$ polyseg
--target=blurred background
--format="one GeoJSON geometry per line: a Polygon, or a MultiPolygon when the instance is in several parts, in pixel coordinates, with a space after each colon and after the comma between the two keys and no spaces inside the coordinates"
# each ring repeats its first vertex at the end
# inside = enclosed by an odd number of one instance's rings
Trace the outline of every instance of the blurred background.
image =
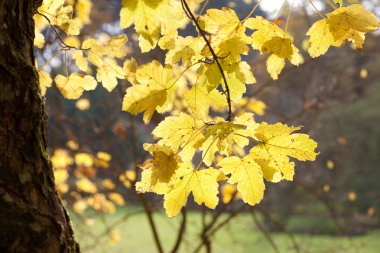
{"type": "MultiPolygon", "coordinates": [[[[121,110],[121,102],[128,84],[124,79],[111,94],[99,85],[95,91],[87,92],[78,100],[65,100],[56,87],[48,88],[46,102],[49,119],[49,150],[55,171],[57,189],[71,216],[76,236],[83,252],[272,252],[380,252],[380,39],[378,33],[368,35],[363,51],[357,52],[346,45],[340,48],[331,48],[326,55],[312,60],[305,51],[307,45],[305,34],[311,25],[318,18],[307,0],[295,0],[288,29],[295,39],[295,43],[302,51],[306,62],[299,67],[287,66],[277,81],[270,80],[265,67],[266,57],[252,54],[246,57],[258,82],[248,90],[246,96],[248,103],[242,108],[254,112],[257,121],[282,122],[291,125],[304,125],[303,132],[308,132],[317,143],[320,154],[315,162],[297,164],[294,182],[268,183],[264,199],[258,206],[251,207],[243,203],[230,185],[221,186],[221,201],[215,211],[199,207],[190,200],[185,210],[174,219],[167,218],[162,207],[162,197],[151,194],[137,194],[134,188],[135,182],[139,180],[140,172],[136,165],[146,161],[146,153],[142,148],[143,143],[152,141],[150,132],[164,117],[155,113],[150,125],[144,125],[141,116],[135,117],[121,110]]],[[[101,1],[78,0],[70,2],[91,4],[90,21],[82,30],[81,40],[90,36],[100,38],[121,34],[119,23],[120,0],[101,1]]],[[[134,57],[139,64],[156,59],[163,62],[165,53],[157,48],[147,54],[141,55],[133,29],[128,29],[128,55],[134,57]]],[[[283,1],[263,0],[255,14],[273,20],[279,14],[277,24],[281,26],[286,22],[287,10],[279,11],[283,1]]],[[[206,8],[219,8],[227,6],[235,10],[243,19],[257,2],[250,0],[209,0],[206,8]]],[[[56,34],[50,29],[45,29],[46,45],[43,50],[35,49],[40,67],[58,49],[56,34]]],[[[44,67],[53,77],[63,71],[67,64],[62,56],[57,56],[44,67]]],[[[379,0],[361,1],[366,8],[374,13],[380,14],[379,0]]],[[[324,1],[313,0],[314,4],[322,11],[326,8],[324,1]]],[[[184,31],[184,35],[194,34],[194,28],[190,24],[184,31]]]]}

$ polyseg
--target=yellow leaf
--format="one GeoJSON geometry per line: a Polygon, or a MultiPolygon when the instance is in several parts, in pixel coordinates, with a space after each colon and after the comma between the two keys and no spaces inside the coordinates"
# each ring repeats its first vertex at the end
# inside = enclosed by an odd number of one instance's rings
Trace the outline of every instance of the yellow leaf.
{"type": "Polygon", "coordinates": [[[95,193],[97,192],[97,188],[95,184],[90,181],[90,180],[86,178],[82,178],[76,182],[76,186],[78,190],[88,193],[95,193]]]}
{"type": "Polygon", "coordinates": [[[368,77],[368,70],[364,68],[360,70],[360,78],[365,79],[368,77]]]}
{"type": "Polygon", "coordinates": [[[206,87],[196,85],[191,88],[191,90],[187,92],[185,97],[186,101],[192,112],[197,118],[204,119],[208,116],[209,108],[212,105],[217,106],[222,108],[227,106],[226,97],[219,92],[215,89],[210,92],[208,92],[206,87]]]}
{"type": "Polygon", "coordinates": [[[34,47],[35,46],[41,49],[41,47],[42,49],[45,43],[45,39],[42,33],[37,29],[35,29],[34,47]]]}
{"type": "Polygon", "coordinates": [[[122,109],[134,115],[144,112],[144,123],[149,123],[154,111],[163,112],[165,111],[174,93],[176,87],[175,82],[172,77],[172,72],[170,68],[163,68],[161,64],[157,61],[154,61],[150,63],[139,67],[136,73],[137,84],[127,89],[126,95],[124,97],[122,109]]]}
{"type": "Polygon", "coordinates": [[[121,239],[121,237],[120,232],[116,230],[112,230],[112,232],[111,230],[108,236],[109,243],[112,247],[113,246],[119,243],[121,239]]]}
{"type": "Polygon", "coordinates": [[[250,98],[242,98],[236,106],[238,109],[239,110],[235,113],[238,114],[245,111],[246,110],[253,112],[258,115],[264,115],[266,107],[266,104],[263,102],[262,101],[250,98]]]}
{"type": "Polygon", "coordinates": [[[187,199],[190,193],[192,193],[194,197],[195,202],[200,206],[203,202],[208,208],[214,209],[217,205],[219,200],[217,196],[218,192],[218,184],[217,179],[220,173],[218,170],[211,168],[200,170],[195,170],[191,168],[191,164],[181,164],[179,169],[177,170],[176,174],[179,180],[172,190],[165,194],[164,201],[164,207],[169,218],[170,217],[174,217],[181,211],[182,207],[186,205],[187,199]]]}
{"type": "Polygon", "coordinates": [[[269,73],[273,80],[277,80],[278,78],[278,76],[281,72],[285,65],[285,59],[277,56],[278,55],[273,54],[269,56],[266,63],[267,69],[269,73]]]}
{"type": "Polygon", "coordinates": [[[285,38],[277,36],[275,36],[271,38],[271,39],[264,42],[261,49],[262,53],[270,53],[275,55],[281,58],[286,58],[292,55],[293,53],[292,42],[289,38],[285,38]]]}
{"type": "Polygon", "coordinates": [[[148,51],[156,46],[160,33],[161,26],[159,17],[162,12],[165,12],[165,6],[166,0],[122,0],[122,7],[120,13],[120,26],[122,29],[127,28],[134,24],[136,32],[144,39],[145,39],[149,46],[146,46],[144,52],[148,51]]]}
{"type": "MultiPolygon", "coordinates": [[[[245,26],[242,25],[234,10],[227,8],[222,8],[221,10],[217,9],[208,9],[206,14],[199,17],[198,21],[202,29],[211,35],[210,40],[211,45],[216,54],[220,57],[225,57],[223,61],[230,63],[230,64],[241,61],[241,54],[247,55],[249,49],[247,45],[251,40],[245,33],[245,26]]],[[[209,48],[205,46],[205,53],[208,52],[209,48]]],[[[206,54],[210,56],[210,52],[206,54]]]]}
{"type": "Polygon", "coordinates": [[[150,159],[144,163],[141,167],[143,169],[141,181],[136,183],[136,190],[139,192],[154,192],[158,194],[165,194],[176,182],[175,172],[177,168],[180,161],[179,156],[174,153],[169,147],[152,144],[148,144],[144,143],[144,149],[149,152],[153,155],[153,159],[150,159]]]}
{"type": "Polygon", "coordinates": [[[350,191],[347,196],[348,200],[352,202],[356,201],[357,199],[357,194],[355,192],[351,191],[350,191]]]}
{"type": "Polygon", "coordinates": [[[80,41],[77,37],[73,36],[69,36],[64,39],[65,44],[70,45],[68,46],[79,48],[80,46],[80,41]]]}
{"type": "Polygon", "coordinates": [[[158,142],[159,145],[165,145],[172,148],[176,152],[180,148],[182,149],[181,156],[184,160],[188,160],[192,158],[197,148],[197,143],[201,141],[204,137],[202,131],[204,125],[202,121],[195,119],[189,115],[184,113],[180,113],[179,116],[173,116],[167,117],[153,130],[152,134],[158,138],[162,138],[158,142]]]}
{"type": "Polygon", "coordinates": [[[325,54],[329,48],[334,42],[334,38],[330,30],[329,26],[327,22],[327,19],[322,19],[313,24],[311,28],[309,30],[306,35],[310,36],[309,43],[308,54],[309,52],[310,56],[314,58],[319,56],[325,54]]]}
{"type": "Polygon", "coordinates": [[[73,140],[69,140],[66,144],[66,146],[72,150],[77,150],[79,147],[78,143],[73,140]]]}
{"type": "Polygon", "coordinates": [[[98,152],[97,154],[97,158],[98,158],[104,161],[109,162],[112,158],[113,157],[109,154],[105,152],[98,152]]]}
{"type": "Polygon", "coordinates": [[[223,184],[221,188],[222,200],[224,204],[227,204],[231,202],[233,198],[236,194],[236,187],[235,185],[227,184],[223,184]]]}
{"type": "Polygon", "coordinates": [[[84,212],[87,209],[88,205],[86,201],[82,199],[78,199],[80,200],[76,200],[73,205],[73,210],[76,212],[80,214],[84,212]]]}
{"type": "Polygon", "coordinates": [[[233,123],[217,118],[217,122],[207,127],[205,137],[202,145],[200,149],[203,151],[202,155],[204,163],[208,166],[210,166],[215,157],[215,153],[218,152],[221,154],[229,156],[233,150],[233,145],[236,144],[242,148],[249,144],[248,136],[253,135],[253,131],[257,126],[253,119],[253,114],[247,113],[237,117],[236,117],[233,123]]]}
{"type": "Polygon", "coordinates": [[[70,19],[65,23],[60,26],[60,28],[68,35],[79,35],[80,33],[80,21],[77,19],[70,19]]]}
{"type": "Polygon", "coordinates": [[[103,87],[107,89],[107,91],[111,92],[116,86],[118,82],[117,79],[124,79],[123,70],[120,66],[117,65],[116,61],[115,61],[111,58],[106,58],[101,62],[102,63],[97,65],[97,72],[96,77],[98,82],[102,82],[103,87]]]}
{"type": "Polygon", "coordinates": [[[123,206],[125,203],[125,201],[121,194],[117,193],[113,192],[115,193],[110,193],[108,196],[110,200],[111,200],[116,204],[120,206],[123,206]]]}
{"type": "Polygon", "coordinates": [[[93,165],[94,161],[94,159],[92,155],[87,153],[77,153],[75,156],[75,162],[77,165],[78,166],[91,167],[93,165]]]}
{"type": "Polygon", "coordinates": [[[75,10],[76,17],[84,24],[89,24],[90,22],[90,14],[92,6],[92,2],[89,0],[75,0],[76,3],[75,10]]]}
{"type": "MultiPolygon", "coordinates": [[[[246,91],[246,84],[252,84],[256,82],[255,78],[248,63],[243,61],[230,64],[225,64],[222,59],[221,63],[230,91],[230,97],[233,102],[239,102],[243,95],[246,91]]],[[[215,89],[219,84],[222,84],[224,90],[225,88],[224,81],[222,80],[222,76],[215,62],[212,64],[206,64],[202,66],[199,72],[199,83],[207,87],[208,91],[215,89]]]]}
{"type": "Polygon", "coordinates": [[[113,190],[116,188],[115,184],[109,179],[104,179],[102,182],[102,184],[106,189],[113,190]]]}
{"type": "Polygon", "coordinates": [[[93,90],[96,88],[97,84],[96,80],[91,76],[89,75],[81,75],[77,73],[72,73],[69,77],[65,77],[61,75],[57,75],[54,80],[57,86],[57,87],[61,92],[65,98],[70,99],[76,99],[80,97],[82,95],[84,90],[89,91],[89,90],[93,90]]]}
{"type": "Polygon", "coordinates": [[[311,139],[306,134],[294,133],[293,132],[300,129],[300,127],[290,127],[281,123],[277,123],[273,125],[263,122],[256,130],[254,137],[259,143],[254,146],[250,151],[254,158],[258,160],[264,160],[269,163],[265,165],[264,161],[260,165],[262,166],[264,177],[270,181],[276,180],[277,176],[276,172],[281,172],[283,179],[292,180],[294,173],[294,163],[289,161],[289,157],[295,158],[301,161],[314,161],[318,153],[315,152],[315,148],[317,147],[317,143],[311,139]]]}
{"type": "Polygon", "coordinates": [[[87,71],[88,66],[87,59],[83,56],[83,52],[82,50],[78,50],[72,54],[71,57],[75,60],[76,64],[81,71],[87,71]]]}
{"type": "Polygon", "coordinates": [[[303,62],[303,58],[298,49],[293,43],[292,37],[274,23],[267,20],[259,16],[247,19],[244,23],[245,26],[255,31],[252,35],[252,44],[253,49],[260,50],[261,53],[271,53],[267,61],[267,67],[268,71],[273,79],[277,79],[282,70],[285,65],[285,59],[288,59],[292,64],[297,66],[303,62]]]}
{"type": "Polygon", "coordinates": [[[72,158],[67,151],[68,150],[60,149],[55,149],[53,155],[50,159],[55,170],[56,169],[63,169],[73,164],[73,160],[72,158]]]}
{"type": "Polygon", "coordinates": [[[82,111],[87,110],[90,108],[90,102],[89,100],[85,98],[82,98],[78,100],[75,105],[78,109],[82,111]]]}
{"type": "Polygon", "coordinates": [[[136,76],[136,72],[138,67],[136,60],[132,57],[132,58],[126,60],[123,64],[123,69],[126,79],[132,84],[137,84],[136,76]]]}
{"type": "Polygon", "coordinates": [[[327,18],[314,23],[307,33],[310,38],[310,46],[308,52],[313,57],[317,57],[326,53],[330,46],[334,46],[339,47],[348,41],[352,41],[356,49],[361,49],[363,45],[365,37],[365,33],[376,31],[380,24],[375,15],[368,11],[360,4],[355,4],[337,9],[332,12],[327,14],[327,18]]]}
{"type": "Polygon", "coordinates": [[[328,160],[326,164],[327,168],[331,170],[334,169],[334,165],[335,166],[333,161],[332,160],[328,160]]]}
{"type": "Polygon", "coordinates": [[[252,205],[259,203],[263,199],[265,187],[263,180],[263,174],[259,165],[255,161],[252,156],[246,156],[242,159],[235,156],[224,158],[224,159],[218,163],[218,167],[221,167],[221,171],[226,175],[232,174],[231,175],[227,183],[233,184],[237,183],[237,190],[241,193],[242,199],[245,203],[252,205]]]}
{"type": "Polygon", "coordinates": [[[206,46],[204,39],[201,37],[195,37],[189,36],[184,38],[179,36],[177,36],[174,41],[174,45],[173,48],[162,48],[165,49],[171,49],[167,53],[165,57],[165,63],[173,65],[181,61],[184,66],[188,67],[195,63],[204,58],[201,54],[201,50],[206,46]]]}
{"type": "Polygon", "coordinates": [[[41,95],[45,96],[47,88],[52,86],[52,80],[49,74],[41,69],[38,69],[39,81],[41,91],[41,95]]]}

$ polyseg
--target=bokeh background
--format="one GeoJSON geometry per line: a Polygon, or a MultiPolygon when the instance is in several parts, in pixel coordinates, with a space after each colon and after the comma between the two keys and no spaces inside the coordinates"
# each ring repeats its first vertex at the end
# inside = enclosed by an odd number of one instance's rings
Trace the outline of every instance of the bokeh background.
{"type": "MultiPolygon", "coordinates": [[[[294,182],[268,183],[264,199],[259,205],[252,207],[243,204],[232,186],[221,186],[221,201],[216,210],[207,210],[194,204],[191,198],[185,210],[175,219],[167,218],[162,208],[162,198],[152,194],[137,194],[134,188],[135,182],[139,180],[140,172],[136,165],[145,161],[147,154],[142,148],[143,143],[152,141],[150,132],[163,119],[163,115],[155,115],[149,125],[144,125],[140,116],[135,117],[121,111],[121,104],[127,83],[121,82],[111,94],[99,85],[95,91],[87,92],[78,100],[65,100],[57,88],[48,88],[46,102],[49,119],[49,148],[57,182],[57,190],[69,211],[82,252],[160,252],[197,252],[380,252],[380,39],[378,33],[368,35],[364,49],[360,52],[351,49],[349,45],[332,49],[323,57],[311,59],[305,51],[308,42],[304,41],[306,31],[318,17],[310,7],[310,2],[305,0],[295,0],[288,29],[295,39],[295,44],[302,49],[306,62],[299,67],[286,66],[278,81],[270,80],[265,68],[265,57],[252,54],[246,57],[258,81],[247,93],[248,104],[244,109],[255,112],[257,121],[276,122],[280,121],[289,125],[304,125],[303,131],[308,133],[317,141],[320,154],[315,162],[297,164],[294,182]]],[[[85,26],[79,38],[84,39],[90,36],[100,38],[121,34],[119,23],[120,0],[98,1],[78,1],[91,2],[91,22],[85,26]]],[[[163,62],[165,53],[158,49],[141,56],[133,29],[126,30],[128,38],[128,54],[141,63],[156,59],[163,62]]],[[[283,1],[264,0],[255,14],[264,16],[272,20],[278,15],[277,23],[282,26],[286,22],[287,10],[279,11],[283,1]]],[[[254,0],[210,0],[206,8],[219,8],[226,6],[234,9],[241,18],[246,16],[255,4],[254,0]]],[[[40,66],[59,48],[55,32],[45,29],[46,45],[43,50],[35,49],[40,66]]],[[[44,68],[53,76],[63,72],[68,64],[64,57],[59,56],[50,61],[44,68]]],[[[372,12],[380,14],[380,3],[376,0],[361,1],[372,12]]],[[[313,1],[322,12],[326,7],[323,1],[313,1]]],[[[193,34],[195,30],[190,24],[183,35],[193,34]]]]}

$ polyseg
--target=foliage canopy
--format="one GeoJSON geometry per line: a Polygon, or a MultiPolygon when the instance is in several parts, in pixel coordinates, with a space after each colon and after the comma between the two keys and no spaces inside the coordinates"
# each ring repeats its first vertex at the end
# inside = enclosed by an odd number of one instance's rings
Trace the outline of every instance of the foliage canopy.
{"type": "MultiPolygon", "coordinates": [[[[136,184],[136,191],[141,193],[152,192],[164,196],[164,206],[169,217],[176,216],[186,204],[188,198],[191,193],[196,203],[214,209],[218,204],[219,182],[224,181],[235,186],[244,203],[255,205],[263,199],[265,187],[264,180],[276,183],[285,180],[293,180],[295,164],[293,160],[312,161],[317,158],[317,143],[306,134],[296,133],[302,127],[291,127],[281,123],[272,124],[255,122],[253,113],[241,109],[243,100],[246,106],[251,101],[244,98],[248,85],[253,85],[256,81],[250,66],[243,58],[252,51],[267,55],[266,68],[272,79],[278,79],[287,61],[296,66],[302,64],[304,59],[293,38],[286,30],[291,16],[291,5],[289,9],[285,27],[281,28],[276,19],[272,21],[254,14],[261,1],[256,4],[246,18],[240,19],[233,9],[227,8],[205,10],[208,2],[201,0],[123,0],[120,12],[120,27],[127,30],[133,26],[138,36],[138,44],[143,54],[157,48],[166,52],[165,61],[161,62],[154,60],[142,65],[132,58],[128,58],[128,40],[125,34],[110,38],[102,37],[85,39],[81,42],[77,37],[82,27],[90,22],[89,16],[91,5],[90,0],[66,1],[45,0],[35,16],[36,24],[35,47],[43,48],[45,38],[41,32],[50,25],[58,35],[61,29],[68,37],[59,36],[61,48],[55,53],[68,52],[75,63],[78,71],[55,76],[54,83],[66,99],[78,99],[85,91],[94,90],[99,82],[109,92],[116,88],[121,79],[129,82],[121,109],[135,115],[142,113],[144,122],[149,124],[154,113],[165,114],[164,118],[152,132],[157,141],[153,144],[144,144],[144,149],[153,156],[140,166],[142,170],[141,181],[136,184]],[[190,22],[198,35],[184,37],[180,35],[190,22]],[[73,17],[73,3],[76,9],[73,17]]],[[[325,54],[330,47],[339,47],[348,42],[352,42],[353,48],[359,50],[363,48],[366,33],[377,31],[380,24],[374,15],[359,4],[344,5],[342,0],[336,6],[332,1],[326,0],[333,7],[331,12],[324,14],[315,8],[320,17],[310,28],[306,34],[309,38],[308,54],[314,58],[325,54]]],[[[48,62],[38,69],[42,94],[52,85],[53,79],[43,68],[48,62]]],[[[96,191],[88,180],[83,179],[78,185],[86,191],[96,191]]],[[[121,202],[120,197],[115,195],[111,198],[121,202]]]]}

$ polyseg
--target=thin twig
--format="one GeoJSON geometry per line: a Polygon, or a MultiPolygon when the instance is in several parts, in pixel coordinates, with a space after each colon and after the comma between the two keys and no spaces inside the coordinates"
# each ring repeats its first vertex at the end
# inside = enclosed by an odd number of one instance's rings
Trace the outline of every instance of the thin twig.
{"type": "Polygon", "coordinates": [[[227,121],[231,121],[232,119],[232,108],[231,103],[230,92],[226,77],[225,76],[223,69],[218,59],[221,58],[217,56],[210,43],[206,36],[205,32],[200,26],[197,20],[188,5],[186,1],[187,0],[181,0],[182,6],[186,15],[193,21],[204,40],[210,51],[213,57],[214,62],[215,61],[222,76],[223,81],[225,85],[225,92],[227,100],[228,108],[228,114],[227,121]]]}
{"type": "Polygon", "coordinates": [[[255,210],[253,210],[252,213],[252,217],[254,221],[256,226],[264,236],[272,247],[276,253],[279,253],[279,250],[273,239],[268,232],[263,226],[260,222],[256,214],[255,210]]]}
{"type": "Polygon", "coordinates": [[[185,232],[186,228],[187,218],[186,210],[184,207],[182,210],[182,219],[175,244],[172,250],[171,249],[171,253],[176,253],[178,250],[180,246],[183,241],[183,236],[185,232]]]}
{"type": "Polygon", "coordinates": [[[50,19],[45,15],[38,11],[36,13],[40,15],[45,18],[48,22],[50,26],[53,30],[62,44],[64,45],[63,49],[66,50],[73,49],[82,50],[84,50],[73,46],[71,46],[65,43],[63,39],[57,30],[51,23],[50,19]]]}

